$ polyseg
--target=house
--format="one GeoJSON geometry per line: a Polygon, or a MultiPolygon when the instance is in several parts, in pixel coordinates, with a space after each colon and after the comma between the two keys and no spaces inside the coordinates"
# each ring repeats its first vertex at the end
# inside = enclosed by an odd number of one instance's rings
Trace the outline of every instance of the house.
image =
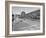
{"type": "Polygon", "coordinates": [[[26,13],[26,18],[31,18],[36,19],[40,19],[40,10],[36,10],[36,11],[31,12],[27,14],[26,13]]]}

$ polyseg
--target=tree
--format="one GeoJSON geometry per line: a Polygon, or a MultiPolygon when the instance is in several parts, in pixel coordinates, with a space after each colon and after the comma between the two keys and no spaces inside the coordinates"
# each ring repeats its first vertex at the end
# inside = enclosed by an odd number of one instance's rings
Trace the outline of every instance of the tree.
{"type": "Polygon", "coordinates": [[[22,10],[21,15],[24,19],[25,15],[25,12],[23,11],[22,10]]]}
{"type": "Polygon", "coordinates": [[[12,14],[12,21],[14,21],[14,14],[12,14]]]}

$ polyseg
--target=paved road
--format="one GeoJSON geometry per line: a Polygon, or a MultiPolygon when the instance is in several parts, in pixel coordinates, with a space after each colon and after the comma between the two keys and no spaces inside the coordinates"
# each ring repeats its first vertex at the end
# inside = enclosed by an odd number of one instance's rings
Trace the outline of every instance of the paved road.
{"type": "Polygon", "coordinates": [[[13,31],[23,31],[28,30],[26,31],[31,30],[39,30],[40,28],[40,21],[38,20],[33,20],[33,22],[31,18],[31,20],[27,19],[24,20],[23,18],[22,21],[17,23],[14,22],[13,29],[13,31]]]}

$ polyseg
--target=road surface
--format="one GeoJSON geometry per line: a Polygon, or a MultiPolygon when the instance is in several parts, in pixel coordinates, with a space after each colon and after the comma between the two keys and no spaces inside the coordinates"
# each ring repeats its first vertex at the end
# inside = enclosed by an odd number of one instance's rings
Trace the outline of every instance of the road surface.
{"type": "MultiPolygon", "coordinates": [[[[40,20],[35,20],[29,19],[31,20],[27,19],[24,19],[26,20],[22,19],[22,21],[17,23],[15,21],[13,24],[13,29],[11,30],[16,31],[23,31],[28,30],[26,31],[35,30],[39,30],[40,28],[40,20]]],[[[18,19],[18,21],[19,21],[19,20],[18,19]]]]}

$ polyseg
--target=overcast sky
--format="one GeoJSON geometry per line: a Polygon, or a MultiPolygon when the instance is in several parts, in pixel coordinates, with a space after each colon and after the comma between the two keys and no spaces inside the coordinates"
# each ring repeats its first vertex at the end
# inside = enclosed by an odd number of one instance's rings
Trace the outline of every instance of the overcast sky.
{"type": "Polygon", "coordinates": [[[21,14],[22,11],[26,12],[24,13],[29,13],[36,10],[41,9],[37,7],[12,7],[12,13],[15,14],[21,14]]]}

